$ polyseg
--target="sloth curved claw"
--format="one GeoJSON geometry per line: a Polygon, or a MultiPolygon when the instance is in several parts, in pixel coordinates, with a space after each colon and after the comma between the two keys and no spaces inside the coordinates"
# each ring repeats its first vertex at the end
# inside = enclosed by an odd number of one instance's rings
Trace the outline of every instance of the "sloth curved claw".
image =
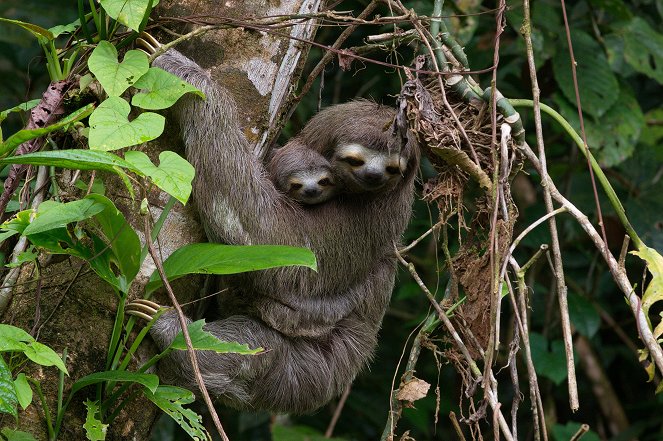
{"type": "Polygon", "coordinates": [[[137,299],[127,304],[125,310],[127,314],[132,315],[143,319],[150,322],[161,307],[160,305],[154,302],[148,300],[142,299],[137,299]]]}
{"type": "Polygon", "coordinates": [[[146,32],[141,32],[140,36],[136,40],[136,44],[139,50],[143,51],[149,55],[153,55],[162,45],[153,36],[146,32]]]}

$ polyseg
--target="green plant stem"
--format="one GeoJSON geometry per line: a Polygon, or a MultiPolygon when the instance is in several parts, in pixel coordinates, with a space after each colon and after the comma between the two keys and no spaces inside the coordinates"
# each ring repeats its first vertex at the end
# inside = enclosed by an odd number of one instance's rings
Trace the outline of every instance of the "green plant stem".
{"type": "Polygon", "coordinates": [[[87,19],[86,15],[84,11],[84,0],[78,0],[78,11],[80,26],[88,44],[93,44],[93,40],[91,35],[87,26],[87,19]]]}
{"type": "MultiPolygon", "coordinates": [[[[565,120],[563,116],[546,104],[540,103],[541,109],[562,126],[575,142],[585,157],[589,159],[591,166],[606,194],[622,225],[633,242],[636,249],[643,250],[646,246],[637,234],[626,216],[625,210],[612,186],[600,166],[573,127],[565,120]]],[[[511,104],[515,107],[533,107],[533,101],[526,99],[510,99],[511,104]]]]}
{"type": "MultiPolygon", "coordinates": [[[[57,400],[57,411],[56,415],[59,415],[62,411],[63,400],[64,380],[65,373],[60,370],[59,373],[58,383],[57,400]]],[[[67,348],[65,347],[62,352],[62,359],[66,366],[67,354],[67,348]]]]}
{"type": "Polygon", "coordinates": [[[49,440],[54,441],[56,438],[57,430],[53,426],[51,416],[47,402],[45,398],[41,389],[40,382],[27,376],[28,381],[33,384],[35,390],[40,400],[46,421],[48,434],[49,434],[49,440]]]}
{"type": "Polygon", "coordinates": [[[101,23],[100,23],[99,19],[99,15],[97,12],[94,0],[89,0],[89,4],[91,9],[92,16],[95,27],[98,33],[100,32],[101,23]]]}

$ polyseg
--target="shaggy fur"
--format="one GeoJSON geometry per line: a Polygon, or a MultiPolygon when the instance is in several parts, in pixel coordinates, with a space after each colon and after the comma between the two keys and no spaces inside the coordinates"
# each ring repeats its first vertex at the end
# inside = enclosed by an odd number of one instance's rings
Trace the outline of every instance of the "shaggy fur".
{"type": "MultiPolygon", "coordinates": [[[[393,251],[409,221],[413,199],[413,181],[419,158],[418,149],[409,144],[401,151],[389,128],[396,110],[367,101],[356,101],[327,108],[313,118],[296,139],[331,160],[339,145],[359,144],[377,152],[400,153],[405,166],[395,181],[378,191],[343,194],[323,204],[305,207],[293,203],[277,189],[240,130],[235,104],[226,90],[217,86],[207,73],[192,61],[172,49],[156,59],[155,64],[196,86],[207,95],[206,101],[190,95],[182,97],[174,111],[180,125],[188,159],[197,170],[193,193],[210,240],[232,244],[280,244],[311,248],[317,257],[318,272],[297,266],[236,275],[226,279],[230,310],[223,309],[224,302],[221,298],[222,319],[207,324],[206,329],[223,340],[237,341],[266,348],[268,352],[255,356],[198,352],[205,383],[211,393],[232,407],[296,413],[313,411],[341,393],[368,362],[377,343],[377,334],[392,291],[396,269],[393,251]]],[[[196,388],[186,352],[176,351],[161,363],[161,372],[176,383],[192,389],[196,388]]],[[[168,345],[180,329],[176,315],[168,312],[158,320],[150,333],[161,347],[168,345]]]]}

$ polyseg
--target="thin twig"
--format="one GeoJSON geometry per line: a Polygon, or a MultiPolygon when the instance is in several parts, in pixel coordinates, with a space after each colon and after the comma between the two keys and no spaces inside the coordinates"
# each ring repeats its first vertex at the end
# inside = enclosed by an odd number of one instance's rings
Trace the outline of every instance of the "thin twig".
{"type": "MultiPolygon", "coordinates": [[[[567,377],[569,396],[569,404],[572,411],[576,411],[579,407],[579,403],[573,351],[573,346],[568,307],[567,294],[568,290],[565,282],[562,257],[555,219],[551,217],[549,221],[549,226],[551,237],[552,254],[554,263],[557,291],[567,363],[567,377]]],[[[521,31],[525,39],[528,64],[533,93],[535,126],[539,160],[543,171],[547,176],[547,168],[540,110],[540,91],[537,78],[531,34],[530,7],[529,0],[523,0],[524,20],[521,31]]],[[[552,198],[549,189],[544,182],[543,187],[544,202],[548,213],[553,210],[552,198]]],[[[575,79],[575,66],[574,68],[574,81],[575,79]]]]}
{"type": "Polygon", "coordinates": [[[229,441],[218,416],[204,382],[198,363],[197,356],[192,344],[184,314],[168,281],[160,258],[153,245],[149,222],[150,220],[146,215],[145,220],[145,239],[148,245],[149,252],[158,271],[161,279],[171,301],[177,313],[185,342],[187,347],[187,352],[192,365],[194,375],[196,382],[206,404],[217,430],[223,441],[229,441]]]}
{"type": "Polygon", "coordinates": [[[334,413],[326,430],[324,436],[326,438],[331,438],[335,427],[342,411],[344,407],[346,401],[350,393],[351,385],[348,385],[343,393],[336,406],[334,413]]]}

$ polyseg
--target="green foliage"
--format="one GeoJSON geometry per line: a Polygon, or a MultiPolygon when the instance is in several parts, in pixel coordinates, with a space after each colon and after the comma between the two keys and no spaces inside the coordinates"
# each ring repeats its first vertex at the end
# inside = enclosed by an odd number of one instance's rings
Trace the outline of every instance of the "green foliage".
{"type": "Polygon", "coordinates": [[[2,356],[0,356],[0,413],[6,413],[18,418],[17,410],[18,400],[16,390],[9,367],[2,356]]]}
{"type": "Polygon", "coordinates": [[[165,121],[163,116],[150,112],[143,113],[131,121],[127,120],[130,112],[130,105],[124,99],[112,96],[100,104],[90,117],[90,127],[89,138],[91,150],[111,151],[143,143],[155,139],[163,132],[165,121]]]}
{"type": "Polygon", "coordinates": [[[182,96],[187,93],[193,93],[205,99],[204,94],[194,87],[168,72],[156,67],[151,67],[133,86],[142,91],[134,95],[131,102],[132,105],[147,110],[157,110],[171,107],[182,96]]]}
{"type": "Polygon", "coordinates": [[[170,151],[161,152],[159,156],[159,165],[155,166],[150,160],[147,155],[139,151],[128,151],[125,155],[126,161],[133,165],[138,172],[144,176],[148,177],[156,186],[174,197],[185,205],[192,191],[192,181],[195,174],[195,170],[192,165],[177,154],[170,151]]]}
{"type": "Polygon", "coordinates": [[[103,424],[98,417],[99,411],[100,409],[98,403],[88,400],[87,399],[84,403],[87,409],[86,420],[83,426],[86,432],[87,439],[91,441],[101,441],[105,440],[108,427],[108,424],[103,424]]]}
{"type": "Polygon", "coordinates": [[[545,337],[537,333],[530,333],[530,342],[532,357],[537,373],[553,381],[557,385],[559,385],[567,378],[566,359],[563,340],[558,340],[548,341],[545,337]]]}
{"type": "Polygon", "coordinates": [[[36,441],[36,439],[29,433],[21,431],[14,430],[7,428],[3,428],[0,432],[6,439],[8,441],[36,441]]]}
{"type": "Polygon", "coordinates": [[[201,440],[209,439],[210,437],[202,423],[202,418],[192,410],[182,406],[193,402],[195,398],[191,391],[173,386],[159,386],[156,391],[150,392],[146,392],[145,396],[173,419],[192,439],[201,440]]]}
{"type": "Polygon", "coordinates": [[[91,72],[101,84],[107,94],[111,97],[118,97],[129,87],[133,85],[146,73],[148,72],[149,64],[147,56],[144,52],[137,50],[131,50],[126,53],[122,62],[118,62],[118,53],[116,48],[108,41],[101,41],[93,51],[88,60],[88,66],[91,72]]]}
{"type": "MultiPolygon", "coordinates": [[[[287,246],[269,245],[262,245],[246,246],[203,243],[187,245],[175,251],[164,262],[164,269],[169,280],[173,280],[187,274],[233,274],[284,266],[304,266],[317,271],[316,259],[311,251],[307,249],[287,246]]],[[[146,289],[147,294],[161,286],[161,281],[155,272],[151,277],[146,289]]]]}
{"type": "Polygon", "coordinates": [[[156,6],[159,2],[159,0],[100,0],[101,5],[108,14],[108,15],[129,28],[135,30],[139,30],[144,19],[145,14],[149,12],[152,7],[156,6]]]}
{"type": "MultiPolygon", "coordinates": [[[[247,344],[241,344],[234,342],[228,342],[222,341],[207,331],[202,330],[206,320],[202,319],[189,324],[188,328],[193,348],[197,350],[209,350],[218,353],[235,353],[245,355],[256,355],[264,350],[261,348],[250,349],[247,344]]],[[[168,348],[179,350],[186,350],[187,348],[182,332],[180,331],[168,348]]]]}
{"type": "MultiPolygon", "coordinates": [[[[582,425],[579,423],[574,422],[570,422],[565,425],[559,424],[555,424],[552,429],[553,437],[555,441],[567,441],[573,439],[580,429],[582,425]]],[[[598,441],[601,439],[594,431],[589,431],[583,434],[581,438],[587,441],[598,441]]]]}
{"type": "Polygon", "coordinates": [[[275,425],[272,432],[273,440],[276,441],[324,441],[328,440],[335,441],[344,441],[344,438],[340,438],[334,437],[330,438],[326,437],[321,433],[313,428],[299,425],[291,426],[275,425]]]}

